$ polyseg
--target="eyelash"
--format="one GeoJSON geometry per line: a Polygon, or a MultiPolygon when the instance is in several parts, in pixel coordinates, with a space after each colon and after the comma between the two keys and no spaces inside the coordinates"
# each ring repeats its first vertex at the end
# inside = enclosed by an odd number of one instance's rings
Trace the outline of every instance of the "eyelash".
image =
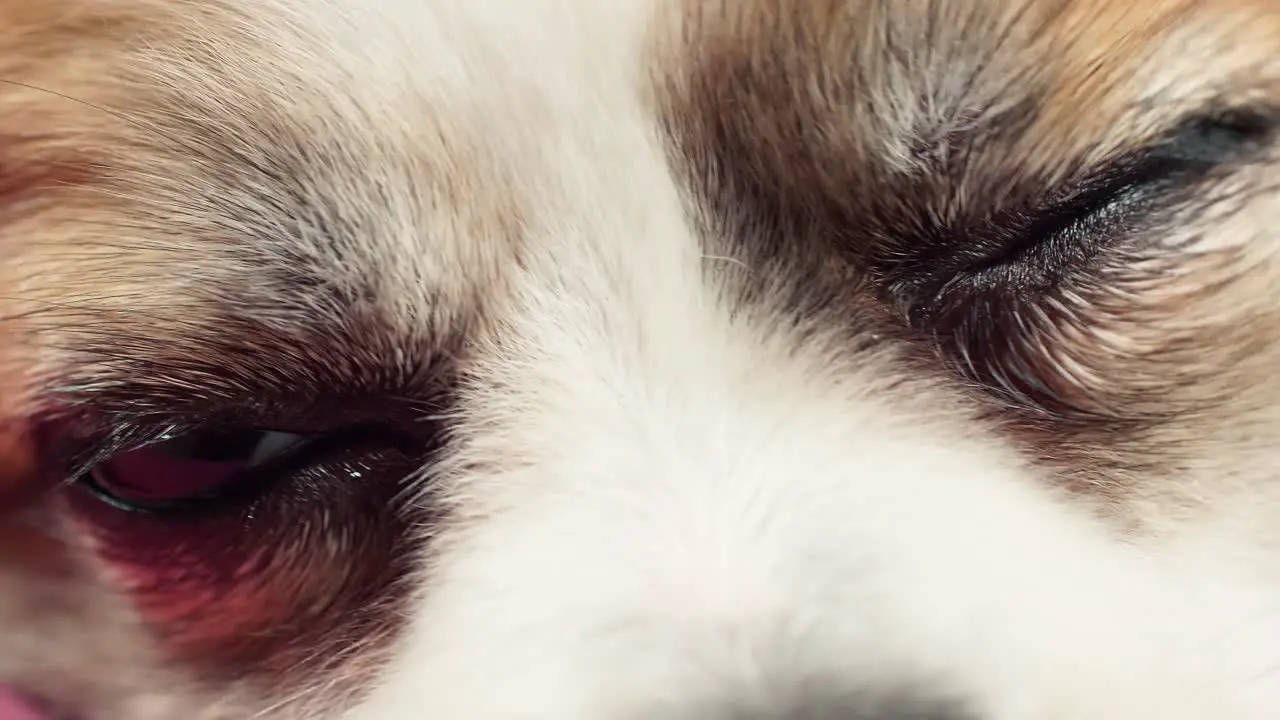
{"type": "Polygon", "coordinates": [[[1070,297],[1089,290],[1104,265],[1142,250],[1172,211],[1193,199],[1207,181],[1241,166],[1274,131],[1273,123],[1232,121],[1195,123],[1156,148],[1128,157],[1057,197],[1022,202],[1023,210],[940,231],[933,238],[919,243],[924,252],[891,265],[884,277],[887,297],[908,323],[928,335],[946,363],[1015,407],[1064,418],[1104,412],[1086,392],[1061,375],[1057,359],[1042,345],[1053,341],[1062,322],[1088,322],[1087,317],[1074,317],[1070,297]]]}
{"type": "Polygon", "coordinates": [[[897,270],[889,273],[889,294],[915,325],[926,324],[935,311],[929,306],[943,303],[946,295],[967,289],[979,289],[1014,279],[1026,284],[1028,272],[1062,270],[1071,261],[1083,263],[1099,250],[1130,234],[1126,222],[1145,217],[1154,217],[1177,201],[1177,188],[1194,186],[1214,171],[1238,163],[1273,138],[1278,124],[1273,114],[1256,110],[1228,110],[1188,120],[1150,147],[1121,158],[1056,194],[1031,193],[1014,209],[989,217],[960,221],[956,226],[925,229],[925,255],[896,262],[897,270]],[[1035,267],[1034,259],[1057,255],[1052,260],[1035,267]],[[1005,277],[1018,271],[1021,277],[1005,277]]]}
{"type": "Polygon", "coordinates": [[[1163,211],[1180,202],[1180,189],[1193,187],[1222,165],[1177,145],[1170,148],[1159,148],[1113,163],[1109,168],[1056,197],[1023,203],[1038,209],[1006,212],[962,228],[942,231],[944,252],[952,253],[951,259],[921,258],[905,265],[888,284],[890,297],[913,326],[927,328],[938,325],[950,306],[964,302],[967,295],[994,292],[1027,298],[1056,289],[1068,275],[1086,270],[1100,252],[1126,241],[1138,229],[1154,225],[1163,211]]]}

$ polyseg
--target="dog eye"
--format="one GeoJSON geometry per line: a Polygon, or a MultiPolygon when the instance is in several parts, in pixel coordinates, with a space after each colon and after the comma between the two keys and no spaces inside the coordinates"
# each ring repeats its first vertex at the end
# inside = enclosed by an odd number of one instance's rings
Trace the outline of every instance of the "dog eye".
{"type": "Polygon", "coordinates": [[[1097,314],[1076,314],[1086,294],[1112,288],[1131,259],[1158,255],[1175,261],[1174,251],[1161,243],[1179,208],[1194,207],[1206,185],[1252,162],[1278,133],[1274,115],[1247,112],[1194,118],[1147,146],[1079,176],[1043,188],[1036,183],[1007,188],[997,203],[971,197],[953,213],[921,213],[919,223],[907,223],[910,242],[891,246],[874,264],[888,301],[904,320],[930,339],[947,364],[1012,405],[1063,416],[1096,413],[1098,406],[1064,369],[1063,329],[1080,334],[1080,324],[1097,314]]]}
{"type": "Polygon", "coordinates": [[[318,437],[268,430],[246,429],[214,429],[166,433],[155,443],[120,453],[95,465],[82,477],[81,482],[102,500],[125,510],[152,512],[174,511],[192,507],[237,493],[252,492],[255,484],[266,474],[284,472],[291,459],[297,459],[318,437]]]}
{"type": "MultiPolygon", "coordinates": [[[[293,650],[317,646],[353,627],[383,627],[384,600],[413,567],[417,556],[407,544],[412,528],[429,525],[435,516],[429,483],[430,457],[445,437],[441,424],[415,406],[405,409],[379,398],[323,398],[306,402],[262,402],[229,408],[172,409],[148,414],[91,408],[50,428],[49,455],[64,458],[62,472],[75,481],[58,487],[50,498],[103,570],[103,581],[125,596],[168,653],[212,673],[242,673],[245,667],[278,667],[275,662],[302,663],[293,650]]],[[[337,662],[329,653],[318,661],[337,662]]],[[[347,650],[333,646],[338,658],[347,650]]]]}
{"type": "Polygon", "coordinates": [[[1236,113],[1189,120],[1152,145],[1134,152],[1061,187],[1019,198],[1016,193],[1005,207],[936,224],[926,221],[914,239],[913,246],[885,260],[889,297],[914,325],[935,329],[951,326],[948,318],[996,295],[1029,299],[1059,288],[1065,278],[1086,272],[1103,251],[1156,226],[1164,211],[1186,200],[1188,193],[1216,172],[1237,166],[1274,134],[1274,120],[1256,113],[1236,113]]]}
{"type": "Polygon", "coordinates": [[[1160,196],[1168,178],[1145,167],[1140,171],[1120,172],[1100,177],[1040,204],[1038,208],[1011,213],[962,231],[963,243],[949,237],[938,242],[939,252],[923,256],[902,266],[897,280],[889,288],[896,302],[914,325],[936,328],[949,325],[947,318],[971,305],[975,299],[994,294],[1028,297],[1047,292],[1060,285],[1066,275],[1086,269],[1100,250],[1127,236],[1160,206],[1160,196]]]}

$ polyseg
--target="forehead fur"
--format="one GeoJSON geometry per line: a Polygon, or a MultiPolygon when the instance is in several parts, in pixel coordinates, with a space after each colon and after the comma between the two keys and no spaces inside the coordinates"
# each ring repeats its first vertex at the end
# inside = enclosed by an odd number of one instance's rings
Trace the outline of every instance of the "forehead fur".
{"type": "Polygon", "coordinates": [[[1018,157],[1029,174],[1049,171],[1045,163],[1094,161],[1125,146],[1139,144],[1186,113],[1217,104],[1227,107],[1273,96],[1278,73],[1270,57],[1276,43],[1276,13],[1264,3],[1236,2],[1213,8],[1183,0],[1122,4],[1081,0],[970,0],[952,3],[825,0],[817,3],[673,3],[672,21],[684,30],[661,41],[672,52],[671,37],[678,37],[672,71],[683,78],[700,69],[720,85],[697,84],[697,89],[748,103],[721,122],[759,116],[754,157],[783,180],[798,180],[780,164],[797,156],[871,160],[905,171],[934,170],[932,162],[984,140],[1003,139],[1005,154],[989,161],[1018,157]]]}

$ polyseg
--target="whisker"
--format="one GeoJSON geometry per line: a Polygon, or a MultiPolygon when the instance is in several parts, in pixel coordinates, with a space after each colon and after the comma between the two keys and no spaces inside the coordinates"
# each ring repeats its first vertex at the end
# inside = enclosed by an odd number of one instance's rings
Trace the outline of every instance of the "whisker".
{"type": "Polygon", "coordinates": [[[174,143],[178,147],[185,146],[179,139],[163,132],[154,124],[145,122],[121,111],[115,110],[48,88],[6,78],[0,78],[0,83],[44,93],[54,97],[66,100],[97,111],[120,120],[136,128],[153,134],[174,143]]]}

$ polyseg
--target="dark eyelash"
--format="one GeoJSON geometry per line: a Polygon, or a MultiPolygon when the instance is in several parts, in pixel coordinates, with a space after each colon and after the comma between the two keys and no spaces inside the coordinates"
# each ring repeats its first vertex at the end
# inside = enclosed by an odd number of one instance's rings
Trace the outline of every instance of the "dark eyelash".
{"type": "Polygon", "coordinates": [[[1048,286],[1053,279],[1083,263],[1118,236],[1125,235],[1134,224],[1176,201],[1178,188],[1192,187],[1211,173],[1247,158],[1262,143],[1274,136],[1276,125],[1273,115],[1256,111],[1235,111],[1194,118],[1174,128],[1159,141],[1110,163],[1067,191],[1025,204],[1022,209],[1006,211],[965,228],[948,231],[959,240],[946,243],[955,246],[950,260],[916,264],[915,277],[896,284],[892,291],[914,324],[927,323],[954,293],[1004,286],[1011,291],[1048,286]]]}
{"type": "Polygon", "coordinates": [[[1270,136],[1274,124],[1265,114],[1238,111],[1196,118],[1183,123],[1155,143],[1111,163],[1065,194],[1042,201],[1042,209],[1030,214],[1006,216],[995,222],[999,230],[988,233],[1015,237],[998,252],[984,258],[968,270],[976,270],[1014,260],[1031,245],[1068,234],[1072,230],[1090,222],[1109,209],[1133,207],[1135,203],[1151,199],[1165,191],[1194,182],[1213,170],[1238,159],[1242,152],[1270,136]]]}
{"type": "Polygon", "coordinates": [[[1242,159],[1274,139],[1280,126],[1280,110],[1273,108],[1230,108],[1225,110],[1194,117],[1182,123],[1153,148],[1149,153],[1169,160],[1202,167],[1211,167],[1242,159]]]}
{"type": "Polygon", "coordinates": [[[112,451],[94,453],[95,461],[86,465],[73,477],[101,499],[121,509],[152,514],[158,513],[176,517],[186,515],[200,516],[220,509],[240,506],[261,495],[271,487],[285,481],[310,468],[323,466],[335,458],[360,448],[376,449],[385,452],[394,452],[406,458],[412,458],[419,454],[406,439],[382,427],[365,424],[305,436],[297,444],[261,465],[244,470],[233,483],[187,497],[161,502],[151,502],[146,506],[136,505],[115,499],[90,476],[89,469],[120,451],[144,447],[165,439],[168,435],[200,430],[198,428],[134,431],[132,444],[114,442],[112,451]]]}
{"type": "Polygon", "coordinates": [[[890,290],[913,325],[928,325],[960,296],[989,289],[1017,292],[1048,288],[1063,273],[1083,265],[1104,245],[1143,215],[1154,211],[1164,188],[1175,181],[1172,176],[1173,168],[1158,160],[1139,162],[1116,163],[1104,173],[1094,175],[1086,185],[1073,187],[1068,194],[1037,202],[1038,209],[1008,211],[963,230],[950,231],[951,258],[920,263],[890,290]]]}
{"type": "Polygon", "coordinates": [[[1109,210],[1136,210],[1136,205],[1158,193],[1162,186],[1174,183],[1171,176],[1177,172],[1177,164],[1158,158],[1117,164],[1105,173],[1093,176],[1086,186],[1074,188],[1069,194],[1049,201],[1043,209],[1030,213],[1025,212],[1006,215],[991,223],[987,231],[978,230],[978,234],[997,241],[998,251],[980,256],[960,270],[966,273],[978,273],[989,268],[1015,262],[1037,246],[1063,238],[1079,241],[1079,235],[1109,210]]]}

